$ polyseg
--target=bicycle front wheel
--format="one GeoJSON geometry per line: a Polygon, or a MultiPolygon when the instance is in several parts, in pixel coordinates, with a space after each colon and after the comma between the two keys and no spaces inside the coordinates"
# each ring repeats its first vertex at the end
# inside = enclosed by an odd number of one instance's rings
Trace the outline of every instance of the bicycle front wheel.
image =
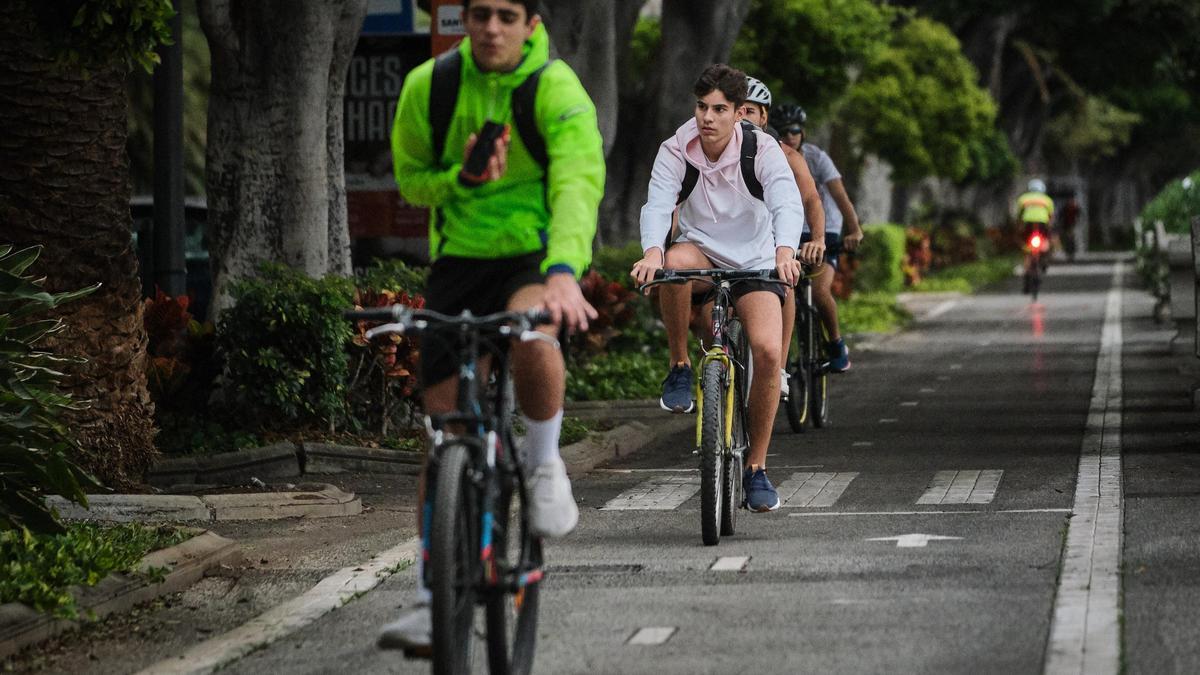
{"type": "Polygon", "coordinates": [[[474,652],[474,618],[476,603],[476,584],[480,574],[478,548],[478,507],[468,475],[469,451],[465,445],[457,444],[443,447],[438,454],[434,507],[430,536],[429,567],[433,572],[430,586],[432,604],[433,673],[440,675],[454,675],[471,672],[474,652]]]}
{"type": "Polygon", "coordinates": [[[491,674],[525,675],[531,671],[535,653],[539,603],[540,579],[532,577],[542,574],[542,542],[530,534],[525,514],[526,504],[521,488],[514,480],[501,491],[496,504],[493,534],[497,569],[503,584],[491,590],[486,605],[489,664],[491,674]]]}
{"type": "Polygon", "coordinates": [[[723,488],[724,452],[724,382],[724,366],[721,362],[714,360],[706,363],[702,371],[701,388],[703,407],[700,454],[701,458],[701,527],[703,544],[711,546],[719,543],[721,532],[721,509],[723,488]]]}
{"type": "Polygon", "coordinates": [[[810,414],[814,428],[822,428],[828,424],[828,374],[822,366],[822,353],[828,351],[824,348],[825,342],[824,335],[819,316],[815,308],[809,308],[809,325],[808,333],[810,342],[809,399],[810,414]]]}

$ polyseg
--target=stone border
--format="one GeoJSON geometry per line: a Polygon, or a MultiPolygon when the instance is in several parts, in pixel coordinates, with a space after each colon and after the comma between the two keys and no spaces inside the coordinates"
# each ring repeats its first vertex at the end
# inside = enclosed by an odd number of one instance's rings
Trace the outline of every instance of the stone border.
{"type": "Polygon", "coordinates": [[[659,409],[655,401],[655,408],[664,419],[653,424],[649,424],[639,421],[629,421],[607,432],[591,434],[585,439],[561,449],[561,453],[569,475],[574,477],[592,470],[597,466],[609,461],[628,456],[640,450],[658,437],[695,427],[696,419],[694,415],[673,415],[659,409]]]}
{"type": "Polygon", "coordinates": [[[89,508],[84,508],[61,497],[53,496],[47,498],[48,505],[53,506],[63,518],[74,520],[98,520],[118,522],[264,520],[298,517],[317,518],[357,515],[362,512],[361,499],[353,493],[347,493],[332,485],[321,483],[299,491],[227,494],[199,496],[183,495],[137,495],[133,494],[89,495],[89,508]]]}
{"type": "MultiPolygon", "coordinates": [[[[170,569],[162,580],[156,583],[134,575],[111,573],[93,587],[76,587],[72,589],[81,615],[93,614],[98,618],[128,610],[136,605],[166,595],[184,590],[213,569],[225,565],[235,565],[243,562],[243,554],[235,542],[208,531],[203,532],[175,546],[149,553],[140,561],[139,570],[148,571],[154,568],[170,569]]],[[[26,647],[80,626],[82,621],[59,619],[14,601],[0,606],[0,659],[12,656],[26,647]]]]}

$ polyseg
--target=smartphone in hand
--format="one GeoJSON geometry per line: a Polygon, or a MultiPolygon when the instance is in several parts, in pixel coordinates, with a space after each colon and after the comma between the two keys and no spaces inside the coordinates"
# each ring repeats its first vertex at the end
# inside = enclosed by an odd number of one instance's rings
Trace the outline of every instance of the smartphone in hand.
{"type": "Polygon", "coordinates": [[[503,134],[505,126],[489,119],[485,123],[477,135],[475,143],[462,168],[462,173],[472,178],[482,179],[487,169],[488,163],[495,151],[495,143],[503,134]]]}

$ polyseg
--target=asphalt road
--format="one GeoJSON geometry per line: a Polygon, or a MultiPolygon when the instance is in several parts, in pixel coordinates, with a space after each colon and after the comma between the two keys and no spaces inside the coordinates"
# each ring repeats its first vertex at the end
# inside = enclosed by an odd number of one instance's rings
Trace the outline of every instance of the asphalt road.
{"type": "MultiPolygon", "coordinates": [[[[1071,521],[1080,535],[1077,482],[1096,396],[1098,358],[1117,357],[1116,425],[1124,471],[1116,497],[1124,522],[1123,539],[1088,533],[1095,550],[1118,552],[1110,579],[1121,584],[1122,623],[1093,598],[1086,612],[1093,627],[1109,619],[1123,648],[1109,665],[1130,673],[1199,672],[1200,568],[1200,427],[1190,393],[1200,367],[1190,344],[1151,322],[1150,301],[1126,272],[1119,297],[1112,294],[1114,264],[1100,261],[1052,267],[1038,304],[1021,295],[1016,279],[992,291],[939,306],[913,330],[854,349],[852,371],[831,382],[831,426],[796,435],[781,416],[768,460],[768,472],[788,501],[774,514],[740,514],[737,534],[710,548],[701,544],[691,431],[662,438],[637,455],[575,481],[582,519],[575,533],[548,546],[536,671],[542,673],[726,673],[730,672],[1033,673],[1046,671],[1054,633],[1072,608],[1059,608],[1076,554],[1064,548],[1071,521]],[[1102,332],[1114,296],[1121,316],[1119,342],[1102,352],[1102,332]]],[[[411,570],[392,576],[366,595],[229,665],[223,673],[427,673],[428,665],[374,649],[374,632],[411,598],[413,577],[411,570]]],[[[121,658],[111,646],[92,662],[97,672],[130,672],[157,658],[121,658]]],[[[79,660],[59,659],[43,671],[81,672],[79,660]]]]}

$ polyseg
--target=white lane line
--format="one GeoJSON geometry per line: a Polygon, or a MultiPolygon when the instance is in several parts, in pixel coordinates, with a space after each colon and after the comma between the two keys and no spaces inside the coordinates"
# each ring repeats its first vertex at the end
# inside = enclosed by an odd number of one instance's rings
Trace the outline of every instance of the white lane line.
{"type": "Polygon", "coordinates": [[[833,506],[853,480],[858,476],[858,472],[840,472],[836,473],[795,473],[777,488],[784,507],[799,508],[823,508],[833,506]]]}
{"type": "Polygon", "coordinates": [[[700,476],[672,475],[650,479],[624,492],[607,502],[600,510],[673,510],[687,501],[700,490],[700,476]]]}
{"type": "Polygon", "coordinates": [[[325,578],[307,592],[269,610],[239,627],[194,646],[178,656],[160,661],[139,672],[138,675],[197,675],[211,673],[255,651],[312,623],[325,614],[343,605],[373,588],[398,569],[401,564],[415,560],[420,540],[415,537],[377,555],[366,563],[345,568],[325,578]]]}
{"type": "Polygon", "coordinates": [[[896,423],[898,420],[898,418],[881,418],[878,423],[885,424],[896,423]]]}
{"type": "Polygon", "coordinates": [[[947,300],[939,304],[926,314],[923,318],[927,320],[936,318],[958,305],[959,300],[947,300]]]}
{"type": "Polygon", "coordinates": [[[934,510],[920,511],[916,510],[900,511],[843,512],[793,512],[788,516],[797,517],[835,517],[868,516],[957,515],[976,515],[1052,513],[1072,513],[1072,509],[1066,508],[1033,508],[1029,509],[975,510],[934,510]]]}
{"type": "Polygon", "coordinates": [[[852,447],[870,447],[874,445],[874,443],[870,441],[858,441],[853,443],[852,442],[852,447]]]}
{"type": "Polygon", "coordinates": [[[919,405],[919,401],[904,401],[900,403],[900,407],[915,407],[919,405]]]}
{"type": "Polygon", "coordinates": [[[1003,472],[1002,470],[951,470],[937,472],[926,490],[916,502],[920,505],[958,504],[966,503],[975,504],[984,504],[991,503],[998,488],[1003,472]]]}
{"type": "Polygon", "coordinates": [[[1121,452],[1122,398],[1122,289],[1124,265],[1118,261],[1115,266],[1107,299],[1104,322],[1088,419],[1081,449],[1073,513],[1068,526],[1043,672],[1049,675],[1086,673],[1104,675],[1115,674],[1121,671],[1120,584],[1123,511],[1121,452]]]}
{"type": "Polygon", "coordinates": [[[665,643],[676,631],[677,627],[644,627],[637,630],[626,643],[630,645],[659,645],[665,643]]]}
{"type": "Polygon", "coordinates": [[[725,556],[718,558],[710,568],[710,571],[742,571],[747,564],[750,558],[746,556],[725,556]]]}

